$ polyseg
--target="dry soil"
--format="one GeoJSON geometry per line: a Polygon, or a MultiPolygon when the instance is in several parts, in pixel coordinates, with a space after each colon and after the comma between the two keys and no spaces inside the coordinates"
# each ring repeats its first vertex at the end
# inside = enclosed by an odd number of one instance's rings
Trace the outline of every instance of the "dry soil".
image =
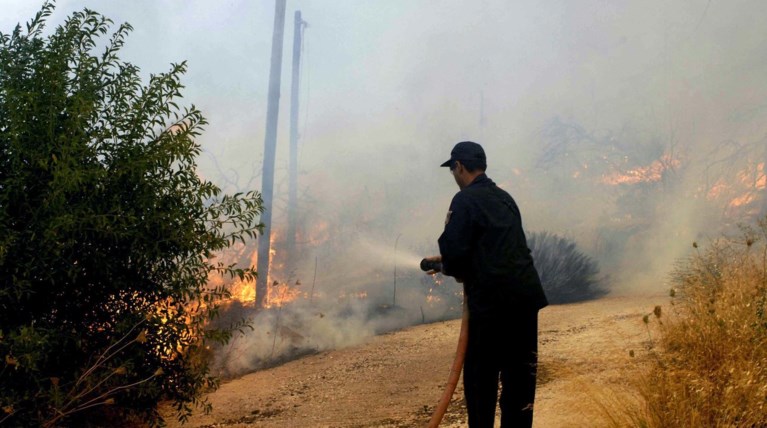
{"type": "MultiPolygon", "coordinates": [[[[196,414],[183,426],[198,427],[415,427],[426,425],[446,383],[457,342],[460,320],[416,326],[373,338],[359,346],[311,355],[271,369],[259,371],[223,383],[219,389],[208,396],[214,411],[208,415],[196,414]]],[[[539,373],[534,427],[606,427],[608,418],[600,405],[636,396],[629,379],[651,358],[652,337],[642,319],[644,315],[651,313],[655,305],[666,305],[669,299],[656,295],[639,296],[613,296],[590,302],[546,307],[540,313],[539,373]]],[[[466,427],[466,414],[460,382],[443,422],[442,427],[466,427]]],[[[166,408],[170,427],[180,426],[166,408]]]]}

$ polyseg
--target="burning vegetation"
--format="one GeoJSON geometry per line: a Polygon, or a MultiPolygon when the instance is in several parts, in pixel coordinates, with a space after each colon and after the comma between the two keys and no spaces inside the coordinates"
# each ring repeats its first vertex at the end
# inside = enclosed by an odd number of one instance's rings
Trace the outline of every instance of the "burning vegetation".
{"type": "MultiPolygon", "coordinates": [[[[257,369],[268,367],[305,354],[357,344],[371,336],[418,323],[438,321],[458,317],[462,306],[462,290],[460,284],[439,275],[427,276],[416,267],[416,260],[408,261],[413,255],[400,256],[398,271],[393,276],[390,270],[397,263],[390,258],[384,259],[385,264],[368,264],[358,272],[349,272],[347,266],[343,266],[348,283],[337,283],[332,271],[338,268],[336,259],[323,264],[316,261],[321,256],[316,256],[314,265],[303,265],[310,274],[309,278],[297,278],[296,269],[280,262],[291,258],[282,256],[284,249],[280,240],[273,240],[273,253],[266,308],[256,308],[254,296],[254,282],[237,279],[226,284],[220,277],[210,283],[229,287],[232,297],[222,308],[220,317],[213,322],[212,327],[226,327],[244,319],[247,323],[229,344],[208,348],[215,372],[223,377],[232,377],[257,369]],[[335,282],[328,283],[328,276],[335,282]]],[[[246,245],[229,251],[227,257],[255,257],[255,245],[246,245]]],[[[303,247],[320,254],[334,243],[314,241],[317,247],[303,247]]],[[[356,247],[335,256],[353,258],[362,248],[356,247]]]]}
{"type": "MultiPolygon", "coordinates": [[[[415,248],[397,244],[401,227],[423,220],[423,211],[443,210],[412,189],[414,178],[401,174],[374,190],[345,176],[346,191],[337,206],[313,217],[324,194],[303,193],[296,234],[290,246],[281,225],[270,228],[265,295],[256,295],[257,235],[263,202],[257,192],[249,192],[253,179],[235,196],[223,196],[217,186],[199,177],[195,160],[202,150],[195,140],[206,121],[196,108],[178,108],[184,62],[142,84],[140,69],[117,58],[131,27],[122,24],[107,43],[96,39],[110,30],[111,21],[92,11],[77,12],[45,38],[42,30],[54,7],[47,2],[28,26],[0,36],[0,359],[0,423],[49,426],[140,420],[158,421],[157,401],[172,399],[182,420],[204,391],[218,383],[208,372],[210,360],[216,373],[232,376],[307,353],[354,344],[370,336],[408,325],[457,317],[461,309],[462,287],[450,278],[424,276],[414,265],[420,257],[434,253],[434,243],[415,248]]],[[[723,228],[767,214],[767,150],[764,140],[724,142],[701,154],[692,142],[635,129],[590,130],[576,121],[556,118],[543,125],[539,137],[540,148],[530,171],[515,170],[515,186],[544,200],[531,214],[558,218],[546,232],[530,234],[530,246],[551,302],[562,303],[596,298],[608,292],[607,276],[633,265],[641,271],[658,248],[674,245],[674,238],[723,228]],[[703,214],[695,225],[677,207],[703,214]]],[[[724,239],[693,259],[676,275],[680,321],[663,327],[666,352],[647,389],[648,419],[659,426],[681,423],[764,426],[763,405],[765,345],[764,222],[759,233],[749,232],[744,244],[724,239]]],[[[414,149],[407,158],[417,158],[434,147],[414,149]]],[[[238,188],[236,179],[221,178],[238,188]]]]}
{"type": "MultiPolygon", "coordinates": [[[[524,192],[527,185],[543,194],[561,196],[547,199],[545,209],[552,210],[552,203],[571,214],[563,227],[568,239],[547,231],[529,235],[534,257],[551,302],[562,303],[597,298],[609,292],[608,276],[620,281],[645,268],[644,261],[656,257],[657,247],[668,245],[656,237],[664,233],[679,237],[694,233],[695,225],[677,224],[669,221],[679,197],[708,213],[713,206],[729,206],[717,216],[710,215],[706,222],[729,224],[763,210],[765,195],[764,162],[758,162],[756,145],[723,147],[705,169],[707,180],[693,186],[685,184],[701,171],[699,159],[677,142],[645,136],[629,127],[618,132],[592,132],[573,122],[554,119],[543,127],[536,171],[517,171],[513,186],[524,192]]],[[[228,286],[233,300],[224,311],[248,319],[255,329],[236,339],[218,360],[217,367],[228,376],[272,364],[294,355],[355,343],[368,335],[409,324],[453,317],[460,313],[460,287],[452,279],[423,277],[415,268],[402,268],[393,277],[390,270],[397,267],[390,247],[374,256],[360,246],[361,236],[375,228],[384,236],[393,236],[402,214],[393,215],[387,204],[375,205],[368,189],[346,199],[338,217],[301,218],[294,253],[288,255],[284,230],[278,225],[271,235],[271,258],[264,314],[258,314],[251,304],[255,301],[255,283],[236,279],[230,282],[211,279],[211,284],[228,286]],[[345,335],[329,334],[332,325],[355,332],[345,335]],[[326,325],[326,332],[313,331],[311,326],[326,325]]],[[[258,256],[253,242],[239,245],[222,256],[226,260],[255,265],[258,256]]],[[[304,197],[301,210],[314,211],[316,202],[304,197]]],[[[410,252],[421,255],[434,253],[428,245],[410,252]]]]}
{"type": "Polygon", "coordinates": [[[706,199],[717,204],[722,207],[721,212],[724,217],[749,217],[754,218],[767,213],[767,178],[765,166],[767,159],[767,152],[764,141],[759,141],[753,144],[741,144],[734,142],[730,142],[720,145],[706,156],[709,160],[706,166],[704,175],[705,179],[704,186],[700,190],[706,199]]]}
{"type": "Polygon", "coordinates": [[[618,130],[592,131],[575,122],[555,118],[547,123],[540,132],[541,146],[536,158],[536,170],[520,174],[535,177],[520,182],[533,199],[538,192],[549,196],[534,209],[545,214],[545,223],[576,238],[581,246],[598,261],[605,272],[618,282],[625,282],[650,270],[661,276],[670,266],[670,261],[663,261],[664,257],[673,258],[685,253],[681,242],[699,238],[704,231],[726,231],[741,222],[752,221],[767,212],[767,179],[764,174],[767,151],[762,140],[745,143],[730,142],[719,145],[709,152],[697,152],[690,142],[677,141],[673,136],[665,138],[627,126],[618,130]],[[548,212],[568,214],[546,216],[548,212]]]}

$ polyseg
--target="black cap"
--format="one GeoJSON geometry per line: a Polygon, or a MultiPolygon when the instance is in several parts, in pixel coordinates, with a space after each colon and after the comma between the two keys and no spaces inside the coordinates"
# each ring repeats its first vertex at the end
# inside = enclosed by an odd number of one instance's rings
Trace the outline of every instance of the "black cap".
{"type": "Polygon", "coordinates": [[[455,145],[451,152],[451,156],[449,160],[440,165],[442,167],[451,167],[455,161],[468,161],[485,166],[486,164],[486,155],[481,145],[470,141],[463,141],[455,145]]]}

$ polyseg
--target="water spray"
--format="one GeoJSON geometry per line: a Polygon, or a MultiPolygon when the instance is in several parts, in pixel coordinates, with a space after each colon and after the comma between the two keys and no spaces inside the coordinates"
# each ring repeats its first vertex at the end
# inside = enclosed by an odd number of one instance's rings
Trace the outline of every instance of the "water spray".
{"type": "Polygon", "coordinates": [[[402,235],[401,232],[397,237],[395,241],[394,250],[394,271],[393,278],[394,276],[393,287],[393,298],[392,307],[396,307],[396,295],[397,273],[397,267],[396,258],[398,241],[402,235]]]}

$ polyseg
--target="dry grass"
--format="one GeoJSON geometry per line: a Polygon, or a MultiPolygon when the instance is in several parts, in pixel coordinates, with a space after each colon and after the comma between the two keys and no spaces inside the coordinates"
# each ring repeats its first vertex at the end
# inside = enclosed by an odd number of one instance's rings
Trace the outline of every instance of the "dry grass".
{"type": "Polygon", "coordinates": [[[616,417],[614,402],[605,404],[614,426],[665,427],[767,427],[767,271],[767,217],[755,228],[744,228],[740,239],[724,238],[714,242],[704,250],[694,243],[695,255],[678,266],[673,277],[672,304],[670,317],[660,311],[660,307],[644,318],[649,328],[659,333],[651,369],[635,381],[644,402],[638,405],[625,404],[616,417]]]}

